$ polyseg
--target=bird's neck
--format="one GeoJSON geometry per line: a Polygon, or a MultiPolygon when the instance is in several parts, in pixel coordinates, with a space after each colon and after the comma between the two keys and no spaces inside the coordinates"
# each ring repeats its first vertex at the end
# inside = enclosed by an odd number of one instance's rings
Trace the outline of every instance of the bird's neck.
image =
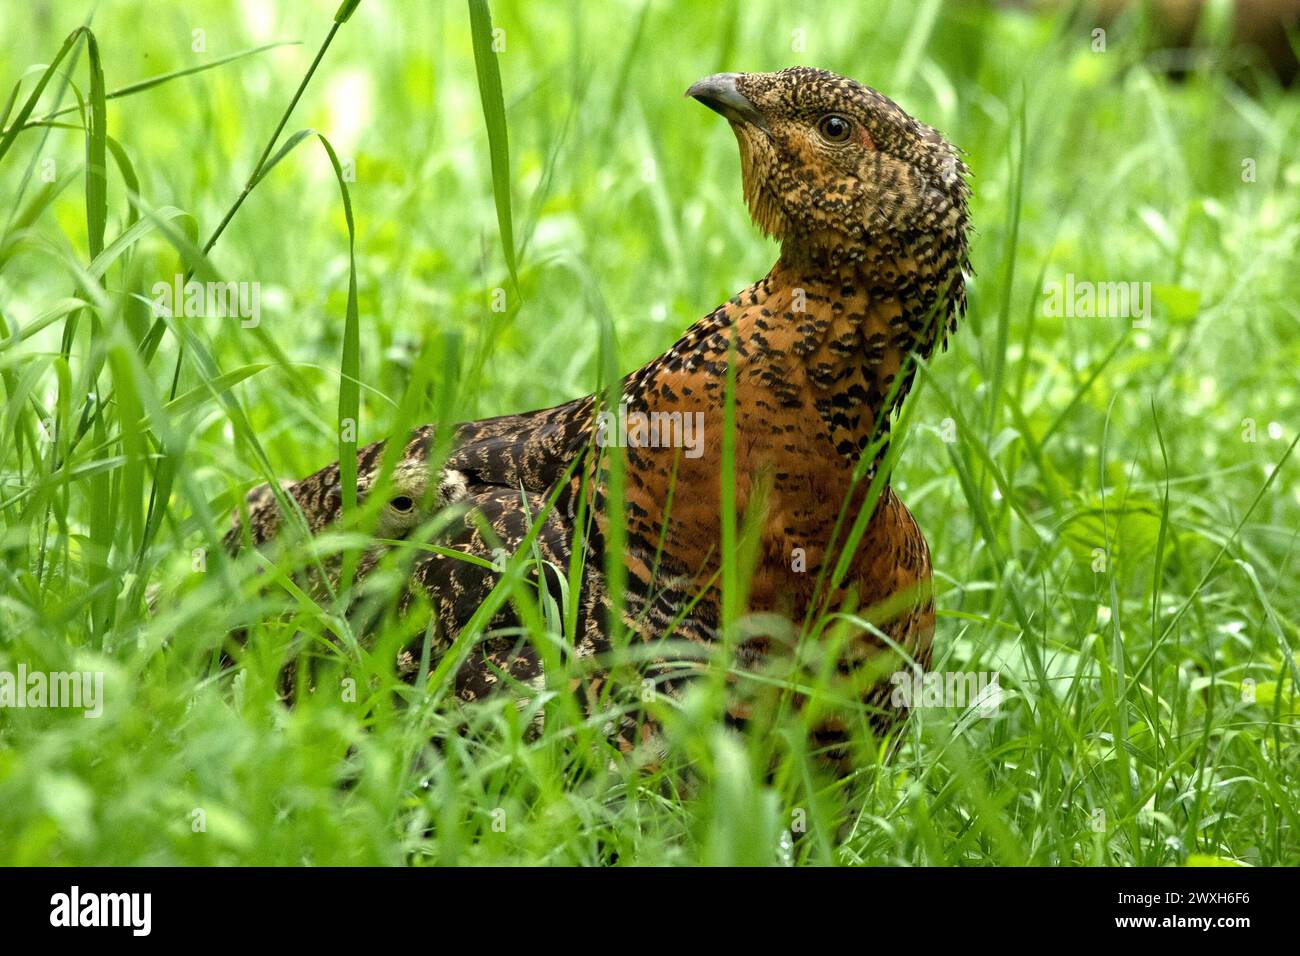
{"type": "Polygon", "coordinates": [[[728,303],[729,330],[734,329],[738,360],[738,390],[747,387],[771,390],[783,408],[793,410],[798,400],[820,420],[831,447],[843,461],[854,465],[869,448],[873,457],[881,456],[890,418],[911,387],[914,365],[913,350],[929,353],[923,342],[925,321],[895,268],[860,262],[842,263],[836,267],[784,253],[752,295],[752,304],[743,297],[728,303]]]}
{"type": "MultiPolygon", "coordinates": [[[[847,262],[834,267],[784,253],[766,276],[695,323],[668,351],[627,378],[623,398],[632,411],[700,413],[714,421],[724,404],[728,361],[735,349],[737,429],[744,419],[765,429],[818,430],[820,456],[853,466],[869,448],[874,459],[881,455],[891,415],[909,390],[915,366],[913,350],[926,357],[937,339],[934,330],[949,323],[951,310],[946,301],[936,310],[932,282],[919,289],[915,274],[893,259],[847,262]]],[[[717,450],[721,438],[706,436],[707,447],[717,450]]],[[[777,453],[787,443],[774,442],[777,453]]]]}

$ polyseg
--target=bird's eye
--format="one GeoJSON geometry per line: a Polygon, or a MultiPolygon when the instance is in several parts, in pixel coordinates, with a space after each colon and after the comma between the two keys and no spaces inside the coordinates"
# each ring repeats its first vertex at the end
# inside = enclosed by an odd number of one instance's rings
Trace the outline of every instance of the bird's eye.
{"type": "Polygon", "coordinates": [[[400,495],[391,499],[389,504],[396,512],[404,514],[414,509],[414,503],[411,497],[400,495]]]}
{"type": "Polygon", "coordinates": [[[828,114],[819,120],[817,128],[819,133],[824,140],[830,144],[839,145],[848,141],[853,127],[848,119],[838,114],[828,114]]]}

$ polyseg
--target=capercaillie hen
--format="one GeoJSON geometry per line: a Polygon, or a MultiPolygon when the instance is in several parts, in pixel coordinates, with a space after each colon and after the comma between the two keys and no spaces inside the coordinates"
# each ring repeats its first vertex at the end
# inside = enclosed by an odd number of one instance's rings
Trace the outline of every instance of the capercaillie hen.
{"type": "MultiPolygon", "coordinates": [[[[654,447],[634,428],[609,441],[602,402],[592,394],[548,409],[472,422],[456,427],[444,463],[431,475],[432,425],[414,431],[397,455],[378,442],[358,452],[358,494],[384,487],[377,538],[403,538],[437,510],[452,505],[462,510],[436,537],[442,547],[482,558],[515,551],[541,514],[535,548],[555,567],[568,569],[578,516],[589,514],[575,634],[568,635],[574,660],[602,660],[613,619],[603,570],[609,454],[625,455],[626,595],[617,613],[635,642],[669,637],[709,645],[720,637],[721,470],[728,363],[734,359],[735,508],[756,521],[756,556],[745,610],[801,624],[815,611],[858,610],[880,629],[861,627],[835,643],[829,674],[871,706],[877,730],[893,719],[879,676],[859,677],[891,640],[923,667],[929,660],[934,621],[929,551],[918,525],[887,483],[868,493],[884,460],[892,414],[908,391],[916,365],[944,342],[964,310],[968,187],[958,149],[883,95],[848,78],[806,67],[771,73],[718,74],[697,82],[686,93],[727,118],[739,142],[744,196],[756,226],[780,242],[780,256],[770,272],[696,322],[667,352],[623,378],[621,404],[666,423],[700,422],[700,448],[654,447]],[[872,509],[837,587],[823,589],[849,526],[867,505],[872,509]],[[378,482],[386,458],[392,481],[378,482]]],[[[417,551],[402,609],[425,597],[436,619],[432,651],[435,665],[498,582],[498,567],[417,551]]],[[[467,701],[505,684],[541,686],[545,678],[537,649],[517,636],[518,610],[506,602],[456,672],[456,692],[467,701]]],[[[314,533],[339,518],[343,498],[337,462],[287,488],[314,533]]],[[[230,549],[267,542],[282,525],[281,503],[265,490],[251,496],[246,523],[228,535],[230,549]]],[[[752,670],[786,654],[788,638],[749,630],[735,645],[739,665],[752,670]]],[[[827,712],[815,725],[816,745],[841,761],[850,718],[827,712]]],[[[687,670],[666,655],[643,668],[663,691],[676,695],[687,670]]],[[[421,632],[399,659],[402,674],[414,676],[425,638],[421,632]]],[[[632,747],[646,726],[629,716],[618,731],[622,747],[632,747]]],[[[751,715],[755,699],[737,691],[729,714],[740,721],[751,715]]],[[[376,546],[360,560],[363,576],[384,549],[376,546]]],[[[596,675],[585,690],[593,701],[601,680],[596,675]]]]}

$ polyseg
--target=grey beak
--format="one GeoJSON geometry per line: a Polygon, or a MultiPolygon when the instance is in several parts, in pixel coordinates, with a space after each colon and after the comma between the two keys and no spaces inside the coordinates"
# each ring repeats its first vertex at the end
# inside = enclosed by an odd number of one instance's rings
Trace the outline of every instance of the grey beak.
{"type": "Polygon", "coordinates": [[[696,99],[703,104],[733,122],[746,123],[768,131],[768,127],[762,115],[752,103],[737,90],[736,81],[741,74],[733,73],[719,73],[704,78],[694,84],[687,90],[685,95],[696,99]]]}

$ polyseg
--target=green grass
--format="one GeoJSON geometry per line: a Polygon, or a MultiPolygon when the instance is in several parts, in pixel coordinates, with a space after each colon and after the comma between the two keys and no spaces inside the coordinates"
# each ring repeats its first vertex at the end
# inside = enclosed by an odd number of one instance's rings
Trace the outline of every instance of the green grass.
{"type": "MultiPolygon", "coordinates": [[[[213,2],[145,5],[103,2],[30,104],[45,69],[80,22],[66,6],[13,12],[0,57],[0,271],[0,669],[104,671],[104,716],[61,710],[0,710],[0,863],[762,863],[1187,865],[1216,859],[1268,866],[1300,863],[1296,662],[1300,462],[1287,456],[1300,429],[1300,160],[1300,98],[1255,75],[1249,96],[1221,53],[1178,83],[1151,69],[1141,16],[1110,25],[1106,53],[1090,51],[1091,23],[989,10],[977,3],[876,3],[851,15],[829,3],[801,13],[788,4],[491,4],[503,103],[466,5],[364,2],[338,30],[279,135],[273,136],[332,24],[332,10],[213,2]],[[934,668],[997,674],[1007,697],[994,715],[922,709],[890,759],[863,747],[853,779],[833,784],[804,753],[796,716],[745,739],[720,730],[720,679],[674,710],[659,702],[672,749],[662,768],[612,761],[598,721],[584,719],[557,678],[540,737],[509,699],[462,711],[446,696],[443,667],[419,693],[395,680],[391,656],[404,623],[388,619],[364,641],[343,613],[347,598],[302,594],[284,573],[307,549],[264,563],[222,561],[217,544],[239,495],[260,480],[304,476],[350,447],[341,423],[356,418],[360,443],[409,427],[539,407],[587,392],[660,353],[695,319],[763,273],[777,253],[746,221],[735,144],[724,124],[680,93],[710,71],[774,69],[799,62],[824,66],[876,86],[969,151],[976,230],[969,316],[946,352],[924,369],[905,411],[894,485],[929,537],[941,607],[934,668]],[[261,324],[203,318],[154,323],[151,285],[189,272],[261,284],[261,324]],[[1084,281],[1150,281],[1156,302],[1148,329],[1120,319],[1045,316],[1043,285],[1071,274],[1084,281]],[[280,667],[302,648],[317,656],[313,687],[291,710],[276,701],[280,667]],[[227,633],[250,628],[237,668],[210,667],[227,633]],[[250,177],[257,183],[221,229],[250,177]]],[[[525,614],[530,640],[555,648],[570,609],[535,606],[525,614]]],[[[723,582],[732,598],[744,589],[745,527],[730,527],[723,582]]],[[[530,607],[522,553],[499,596],[530,607]]],[[[370,579],[380,614],[399,573],[370,579]]],[[[318,554],[355,547],[356,536],[334,535],[318,554]]]]}

